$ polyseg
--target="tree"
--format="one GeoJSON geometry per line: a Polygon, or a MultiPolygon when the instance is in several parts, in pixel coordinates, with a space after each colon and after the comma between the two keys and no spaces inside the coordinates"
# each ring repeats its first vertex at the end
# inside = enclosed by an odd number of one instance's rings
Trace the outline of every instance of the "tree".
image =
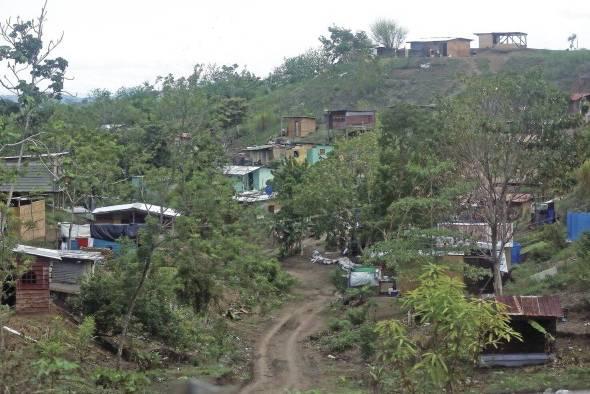
{"type": "Polygon", "coordinates": [[[578,43],[577,34],[573,33],[569,36],[568,35],[569,48],[567,49],[572,50],[576,50],[578,47],[578,43]]]}
{"type": "Polygon", "coordinates": [[[458,279],[449,276],[444,272],[448,269],[442,266],[428,265],[420,277],[420,285],[403,299],[403,307],[419,320],[420,334],[415,336],[409,332],[408,325],[400,321],[390,320],[379,322],[376,327],[380,345],[377,355],[377,360],[392,370],[397,377],[402,388],[408,392],[454,392],[464,377],[464,367],[475,365],[482,350],[512,340],[518,340],[522,337],[509,326],[509,317],[505,312],[505,306],[496,302],[465,297],[464,286],[458,279]]]}
{"type": "Polygon", "coordinates": [[[407,30],[398,24],[394,20],[388,19],[379,19],[371,25],[371,34],[374,41],[378,44],[389,49],[398,49],[405,41],[407,34],[407,30]]]}
{"type": "MultiPolygon", "coordinates": [[[[62,95],[65,73],[68,63],[63,57],[50,58],[52,54],[62,41],[63,33],[58,39],[44,42],[44,26],[47,14],[45,2],[38,19],[26,21],[18,18],[13,22],[10,18],[4,23],[0,23],[0,36],[5,45],[0,46],[0,62],[5,65],[7,73],[0,78],[0,85],[5,89],[18,97],[19,109],[18,120],[20,132],[12,136],[12,145],[18,147],[18,159],[15,170],[20,170],[26,143],[37,135],[31,132],[35,113],[41,108],[44,102],[51,98],[60,99],[62,95]]],[[[7,195],[6,206],[10,205],[14,191],[13,183],[7,195]]],[[[3,214],[1,223],[0,232],[4,232],[7,214],[3,214]]]]}
{"type": "Polygon", "coordinates": [[[269,76],[269,82],[274,86],[281,86],[287,84],[294,83],[310,79],[318,75],[326,69],[330,63],[326,53],[321,49],[310,49],[300,55],[284,59],[283,64],[276,68],[273,73],[269,76]]]}
{"type": "Polygon", "coordinates": [[[365,31],[359,31],[353,34],[351,30],[334,25],[328,28],[330,34],[329,38],[321,35],[319,39],[325,52],[332,63],[346,63],[356,58],[369,56],[373,45],[365,31]]]}
{"type": "Polygon", "coordinates": [[[471,212],[472,218],[487,223],[491,234],[490,258],[494,267],[494,287],[496,294],[502,295],[502,284],[500,268],[501,256],[505,246],[512,238],[513,228],[509,224],[517,218],[517,213],[511,209],[508,195],[522,193],[525,187],[539,184],[540,169],[554,140],[561,138],[566,105],[562,94],[544,81],[539,70],[522,74],[501,74],[469,80],[463,93],[441,105],[441,115],[448,133],[447,153],[456,161],[461,176],[472,184],[471,192],[464,196],[467,206],[476,208],[471,212]]]}

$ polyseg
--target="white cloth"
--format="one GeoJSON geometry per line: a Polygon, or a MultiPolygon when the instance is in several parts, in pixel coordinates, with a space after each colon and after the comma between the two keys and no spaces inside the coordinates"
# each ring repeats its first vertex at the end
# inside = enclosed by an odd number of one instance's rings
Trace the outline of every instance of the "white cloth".
{"type": "MultiPolygon", "coordinates": [[[[71,238],[90,238],[91,234],[90,229],[90,224],[83,225],[79,225],[76,224],[72,225],[71,238]]],[[[60,225],[61,237],[68,238],[70,235],[70,223],[61,223],[60,225]]]]}

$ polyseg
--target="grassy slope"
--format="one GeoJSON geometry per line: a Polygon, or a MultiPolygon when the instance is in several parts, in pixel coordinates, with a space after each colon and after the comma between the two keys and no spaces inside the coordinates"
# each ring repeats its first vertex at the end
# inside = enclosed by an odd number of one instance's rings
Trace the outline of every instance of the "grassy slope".
{"type": "Polygon", "coordinates": [[[323,110],[337,108],[382,109],[401,101],[419,104],[431,104],[437,96],[451,95],[459,91],[462,85],[461,80],[466,76],[503,71],[522,71],[537,66],[543,67],[547,79],[553,82],[567,93],[577,90],[590,90],[590,51],[557,51],[529,49],[509,52],[486,51],[469,58],[383,58],[336,66],[335,68],[312,79],[282,87],[254,99],[250,104],[250,116],[245,126],[247,132],[241,142],[245,144],[262,143],[280,130],[280,117],[284,115],[312,115],[322,119],[323,110]],[[586,87],[576,87],[578,79],[584,76],[588,78],[586,87]],[[422,70],[419,65],[425,63],[431,63],[431,70],[422,70]]]}

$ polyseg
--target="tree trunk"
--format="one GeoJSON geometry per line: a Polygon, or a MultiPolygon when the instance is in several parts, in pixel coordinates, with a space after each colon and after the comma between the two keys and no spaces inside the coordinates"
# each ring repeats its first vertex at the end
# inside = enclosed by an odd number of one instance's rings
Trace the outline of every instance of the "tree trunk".
{"type": "Polygon", "coordinates": [[[500,254],[497,250],[498,227],[498,223],[493,223],[491,227],[491,255],[493,263],[493,267],[494,291],[495,295],[502,295],[503,291],[502,280],[500,268],[501,260],[498,255],[500,254]]]}
{"type": "Polygon", "coordinates": [[[117,352],[117,369],[120,369],[123,349],[127,339],[127,334],[129,325],[136,303],[138,297],[142,289],[149,272],[151,265],[151,255],[145,263],[141,278],[139,283],[135,290],[130,302],[129,307],[124,319],[122,331],[120,341],[117,352]]]}

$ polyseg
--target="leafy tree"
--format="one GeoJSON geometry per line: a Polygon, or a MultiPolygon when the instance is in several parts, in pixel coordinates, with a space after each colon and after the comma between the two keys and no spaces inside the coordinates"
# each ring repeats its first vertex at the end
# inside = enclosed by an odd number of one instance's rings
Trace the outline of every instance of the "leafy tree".
{"type": "Polygon", "coordinates": [[[561,138],[566,106],[562,94],[544,81],[539,71],[520,74],[496,75],[471,79],[462,94],[446,102],[441,109],[441,118],[445,120],[445,127],[448,132],[448,153],[456,162],[461,172],[461,176],[473,183],[472,191],[465,197],[476,207],[473,216],[489,225],[491,233],[491,257],[494,267],[494,289],[497,294],[502,294],[502,284],[500,272],[500,253],[513,234],[510,226],[504,225],[516,219],[514,211],[510,209],[509,193],[522,193],[524,185],[537,183],[549,151],[555,139],[561,138]]]}
{"type": "Polygon", "coordinates": [[[407,30],[391,19],[377,19],[371,26],[371,34],[374,41],[378,44],[389,49],[398,49],[405,41],[407,34],[407,30]]]}
{"type": "Polygon", "coordinates": [[[381,345],[378,349],[377,360],[385,365],[390,366],[404,390],[412,393],[419,391],[442,391],[453,392],[458,389],[465,376],[464,366],[475,365],[481,351],[489,347],[494,347],[503,342],[522,339],[509,325],[509,317],[505,312],[504,306],[495,302],[478,299],[470,299],[464,295],[463,283],[445,273],[446,267],[429,265],[420,277],[420,286],[408,294],[403,301],[404,307],[418,318],[421,335],[410,333],[407,324],[400,321],[390,320],[379,322],[375,328],[381,345]]]}
{"type": "Polygon", "coordinates": [[[269,78],[271,84],[281,86],[287,84],[294,83],[314,78],[326,69],[330,64],[327,54],[321,49],[310,49],[300,55],[284,59],[283,64],[276,68],[269,78]]]}
{"type": "Polygon", "coordinates": [[[354,33],[349,29],[339,27],[334,25],[328,28],[330,34],[329,38],[321,35],[319,39],[325,52],[332,63],[347,63],[354,59],[359,58],[366,57],[370,55],[372,47],[372,43],[364,31],[359,31],[354,33]]]}

